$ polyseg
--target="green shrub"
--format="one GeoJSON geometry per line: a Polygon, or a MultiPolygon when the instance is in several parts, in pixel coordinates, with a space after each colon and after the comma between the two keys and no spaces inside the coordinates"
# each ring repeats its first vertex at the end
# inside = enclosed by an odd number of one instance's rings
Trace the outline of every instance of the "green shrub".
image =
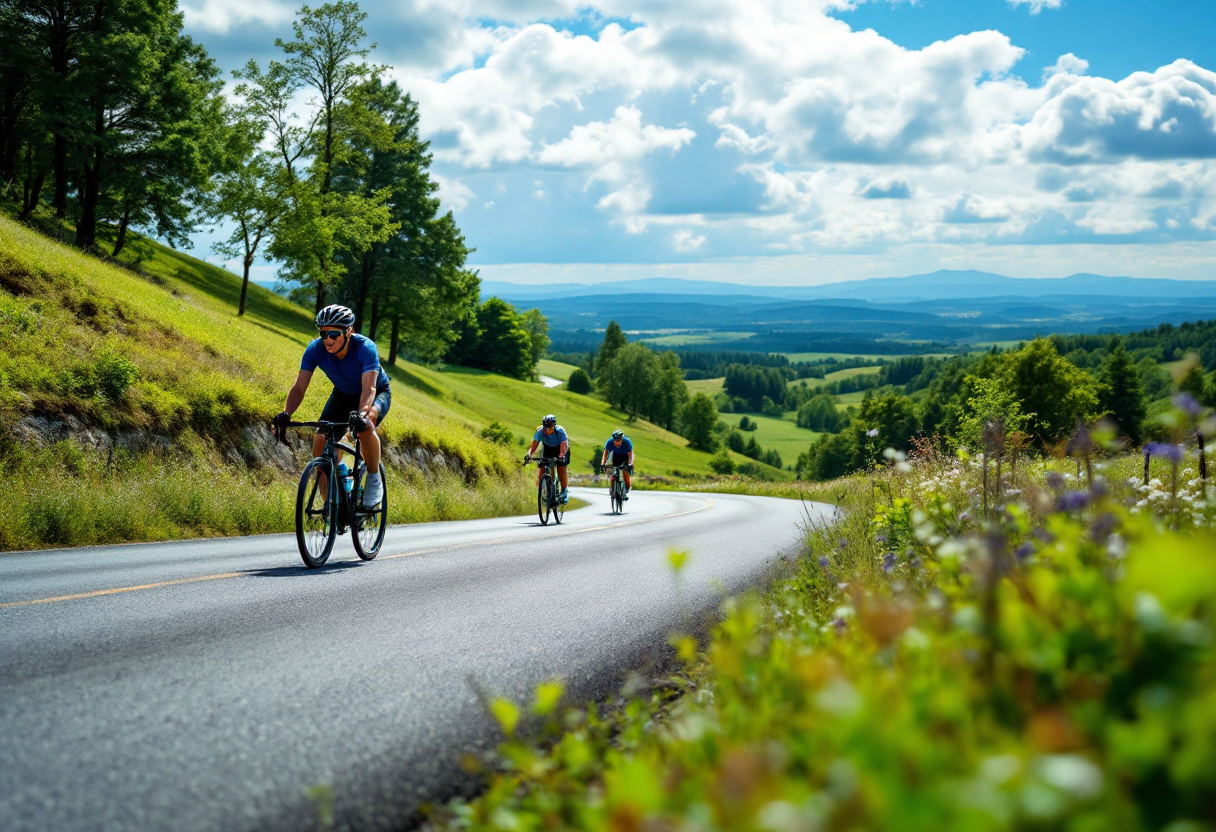
{"type": "Polygon", "coordinates": [[[736,468],[735,463],[728,453],[726,449],[722,448],[713,456],[709,462],[709,466],[716,474],[723,475],[730,475],[734,473],[736,468]]]}
{"type": "Polygon", "coordinates": [[[566,388],[571,392],[584,395],[589,394],[592,390],[592,381],[587,371],[581,368],[576,368],[571,374],[566,384],[566,388]]]}
{"type": "Polygon", "coordinates": [[[138,368],[127,357],[109,349],[102,349],[97,355],[93,368],[93,375],[98,391],[113,403],[121,400],[130,386],[139,376],[138,368]]]}
{"type": "Polygon", "coordinates": [[[484,439],[504,445],[510,445],[514,440],[514,435],[508,428],[499,421],[496,420],[492,422],[480,432],[480,436],[484,439]]]}

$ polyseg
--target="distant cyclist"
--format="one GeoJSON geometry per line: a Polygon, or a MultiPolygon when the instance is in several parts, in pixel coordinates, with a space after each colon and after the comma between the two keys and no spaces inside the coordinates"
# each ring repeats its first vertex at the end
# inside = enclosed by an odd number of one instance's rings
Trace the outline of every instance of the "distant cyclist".
{"type": "Polygon", "coordinates": [[[629,500],[628,493],[631,487],[631,473],[634,462],[634,453],[631,440],[623,434],[623,431],[618,429],[614,431],[611,437],[605,444],[600,467],[606,467],[611,453],[611,465],[622,469],[625,483],[626,492],[623,496],[623,500],[629,500]]]}
{"type": "MultiPolygon", "coordinates": [[[[370,510],[382,501],[384,486],[379,473],[381,447],[376,427],[390,411],[391,395],[389,379],[380,365],[378,351],[373,340],[353,333],[354,313],[345,306],[328,305],[317,313],[315,320],[320,336],[305,347],[297,379],[287,394],[284,410],[273,419],[276,435],[283,437],[286,425],[303,400],[315,370],[318,366],[335,386],[317,421],[346,422],[353,411],[358,413],[355,427],[368,473],[364,489],[363,505],[370,510]]],[[[318,457],[324,452],[326,437],[318,432],[313,439],[313,454],[318,457]]]]}
{"type": "MultiPolygon", "coordinates": [[[[557,465],[558,477],[561,487],[560,501],[564,503],[568,501],[568,484],[567,465],[569,458],[569,442],[565,431],[557,422],[555,415],[549,414],[544,417],[535,434],[534,439],[525,458],[525,463],[534,456],[539,445],[544,449],[542,458],[559,460],[557,465]]],[[[539,487],[541,471],[538,467],[537,482],[539,487]]]]}

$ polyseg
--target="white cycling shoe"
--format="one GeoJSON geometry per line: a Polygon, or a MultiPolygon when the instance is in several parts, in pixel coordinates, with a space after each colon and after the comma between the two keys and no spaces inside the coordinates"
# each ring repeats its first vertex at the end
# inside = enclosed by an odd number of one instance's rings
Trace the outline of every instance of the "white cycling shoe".
{"type": "Polygon", "coordinates": [[[383,500],[384,490],[384,485],[378,472],[369,475],[365,484],[363,496],[363,508],[369,510],[373,509],[383,500]]]}

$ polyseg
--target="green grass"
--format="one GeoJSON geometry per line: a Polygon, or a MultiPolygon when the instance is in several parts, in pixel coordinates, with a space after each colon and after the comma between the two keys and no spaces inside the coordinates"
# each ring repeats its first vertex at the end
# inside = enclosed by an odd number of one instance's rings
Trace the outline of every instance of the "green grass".
{"type": "MultiPolygon", "coordinates": [[[[781,456],[784,465],[793,466],[799,454],[806,452],[812,443],[818,439],[821,434],[804,428],[799,428],[794,421],[795,412],[789,411],[782,419],[758,414],[747,414],[749,420],[759,426],[754,432],[744,432],[744,437],[755,436],[757,442],[766,450],[775,449],[781,456]]],[[[733,426],[737,426],[742,414],[721,414],[720,418],[733,426]]]]}
{"type": "Polygon", "coordinates": [[[700,392],[706,393],[712,396],[723,391],[725,378],[715,378],[713,379],[706,379],[686,381],[686,384],[692,394],[700,392]]]}
{"type": "Polygon", "coordinates": [[[671,349],[687,346],[715,344],[746,339],[754,336],[755,332],[708,332],[694,334],[690,333],[653,336],[642,336],[637,340],[659,350],[666,348],[671,349]]]}
{"type": "Polygon", "coordinates": [[[547,359],[542,359],[538,362],[537,371],[539,375],[547,376],[564,382],[568,381],[571,374],[578,367],[568,364],[547,359]]]}

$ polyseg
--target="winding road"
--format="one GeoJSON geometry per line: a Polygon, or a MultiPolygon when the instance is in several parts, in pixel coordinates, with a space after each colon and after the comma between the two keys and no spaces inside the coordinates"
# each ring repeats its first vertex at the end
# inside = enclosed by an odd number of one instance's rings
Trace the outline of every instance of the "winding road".
{"type": "Polygon", "coordinates": [[[462,753],[492,747],[499,736],[478,698],[482,693],[524,701],[539,681],[561,678],[574,701],[612,694],[626,673],[659,653],[670,631],[715,608],[724,594],[754,583],[779,554],[796,552],[807,517],[827,518],[832,508],[772,498],[636,491],[623,516],[610,515],[604,490],[571,489],[591,506],[567,513],[563,525],[541,527],[534,516],[392,527],[377,561],[360,562],[344,536],[326,568],[310,572],[300,565],[293,535],[281,535],[0,554],[0,830],[304,830],[322,828],[323,805],[331,798],[335,829],[386,830],[407,827],[422,803],[440,801],[470,786],[459,762],[462,753]],[[691,553],[677,580],[666,557],[673,546],[691,553]]]}

